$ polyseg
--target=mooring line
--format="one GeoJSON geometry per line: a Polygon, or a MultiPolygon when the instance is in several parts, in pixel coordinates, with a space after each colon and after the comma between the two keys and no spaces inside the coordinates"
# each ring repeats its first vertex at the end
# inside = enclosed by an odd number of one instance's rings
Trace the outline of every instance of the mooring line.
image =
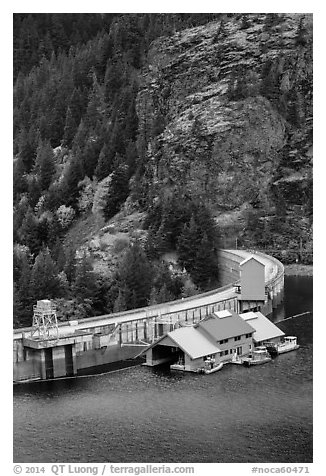
{"type": "Polygon", "coordinates": [[[290,319],[298,317],[305,315],[310,314],[313,312],[311,311],[307,311],[305,312],[291,316],[276,322],[275,321],[275,325],[277,323],[281,323],[290,319]]]}

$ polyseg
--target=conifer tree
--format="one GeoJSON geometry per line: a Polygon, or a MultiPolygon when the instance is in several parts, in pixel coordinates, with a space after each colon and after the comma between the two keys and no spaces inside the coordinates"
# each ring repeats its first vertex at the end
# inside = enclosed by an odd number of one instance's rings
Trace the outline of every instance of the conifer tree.
{"type": "Polygon", "coordinates": [[[41,182],[38,176],[39,175],[34,175],[30,174],[28,177],[27,181],[28,185],[28,198],[29,204],[33,209],[36,206],[42,194],[42,189],[41,182]]]}
{"type": "Polygon", "coordinates": [[[31,269],[27,260],[24,260],[21,267],[19,279],[14,283],[14,325],[25,326],[30,326],[32,323],[33,299],[30,292],[31,269]]]}
{"type": "Polygon", "coordinates": [[[129,188],[128,171],[127,166],[123,165],[119,165],[112,174],[112,179],[110,184],[109,191],[103,211],[105,219],[107,220],[114,216],[119,210],[121,205],[125,201],[128,196],[129,192],[129,188]]]}
{"type": "Polygon", "coordinates": [[[71,112],[72,116],[72,118],[74,121],[76,125],[80,124],[81,119],[85,108],[83,96],[80,91],[79,88],[74,88],[74,89],[69,102],[69,108],[71,112]]]}
{"type": "Polygon", "coordinates": [[[77,125],[72,113],[71,108],[68,106],[66,114],[65,127],[64,126],[63,141],[63,145],[69,147],[71,146],[72,142],[77,130],[77,125]]]}
{"type": "Polygon", "coordinates": [[[13,165],[13,185],[14,199],[21,194],[27,191],[27,183],[25,175],[24,177],[25,169],[22,159],[19,156],[15,161],[13,165]]]}
{"type": "Polygon", "coordinates": [[[70,206],[77,208],[77,205],[79,193],[78,183],[83,179],[85,175],[83,167],[79,158],[74,154],[69,165],[63,179],[62,188],[62,192],[63,198],[65,205],[70,206]]]}
{"type": "Polygon", "coordinates": [[[39,238],[38,229],[38,225],[37,220],[32,212],[31,208],[29,208],[24,219],[21,227],[19,231],[20,239],[21,243],[27,245],[33,255],[35,256],[38,254],[41,247],[41,242],[39,238]]]}
{"type": "Polygon", "coordinates": [[[123,290],[119,289],[118,297],[116,299],[114,303],[113,310],[114,314],[115,313],[127,310],[127,306],[125,296],[125,294],[123,290]]]}
{"type": "Polygon", "coordinates": [[[14,281],[13,288],[13,322],[14,328],[16,328],[20,326],[21,322],[21,318],[23,311],[23,305],[21,299],[19,290],[17,285],[14,281]]]}
{"type": "Polygon", "coordinates": [[[19,152],[20,158],[24,167],[24,172],[30,172],[34,164],[36,156],[36,150],[31,140],[30,135],[24,127],[20,133],[19,140],[19,152]]]}
{"type": "Polygon", "coordinates": [[[73,140],[72,145],[73,152],[78,151],[76,150],[83,151],[84,148],[88,137],[88,129],[85,124],[83,118],[80,122],[73,140]]]}
{"type": "Polygon", "coordinates": [[[163,285],[159,290],[157,294],[157,302],[158,304],[171,301],[175,298],[173,294],[168,289],[166,284],[163,284],[163,285]]]}
{"type": "Polygon", "coordinates": [[[158,292],[156,287],[154,285],[151,290],[148,304],[151,306],[154,305],[158,304],[158,292]]]}
{"type": "Polygon", "coordinates": [[[211,243],[208,238],[205,232],[198,248],[193,268],[191,275],[196,285],[203,289],[207,288],[216,281],[218,276],[217,257],[211,243]]]}
{"type": "Polygon", "coordinates": [[[76,266],[75,277],[74,281],[72,285],[72,291],[74,295],[78,302],[82,302],[84,299],[88,299],[92,304],[95,299],[97,290],[97,283],[95,274],[93,271],[92,265],[89,257],[84,253],[81,260],[76,266]]]}
{"type": "Polygon", "coordinates": [[[118,269],[118,278],[119,288],[124,290],[124,296],[126,304],[126,308],[130,309],[147,305],[150,297],[152,278],[152,271],[151,266],[144,252],[138,243],[134,243],[127,251],[118,269]]]}
{"type": "Polygon", "coordinates": [[[102,180],[109,175],[112,171],[113,163],[115,154],[113,148],[109,146],[109,145],[105,143],[102,148],[100,152],[97,165],[95,170],[95,174],[98,180],[100,181],[102,180]]]}
{"type": "Polygon", "coordinates": [[[190,274],[193,271],[197,253],[198,249],[199,241],[198,228],[195,221],[194,215],[192,215],[189,224],[185,224],[182,232],[178,239],[177,243],[178,261],[182,268],[185,268],[190,274]]]}
{"type": "Polygon", "coordinates": [[[67,277],[68,281],[70,284],[75,280],[76,272],[77,261],[76,256],[76,250],[74,246],[67,246],[64,248],[65,262],[64,267],[63,269],[67,277]]]}
{"type": "Polygon", "coordinates": [[[98,82],[95,74],[93,74],[93,84],[92,89],[90,93],[86,112],[85,117],[85,123],[87,127],[93,127],[95,130],[99,124],[101,124],[105,116],[106,107],[103,93],[101,87],[98,82]]]}
{"type": "Polygon", "coordinates": [[[85,175],[91,178],[93,177],[97,166],[101,149],[102,149],[103,141],[101,138],[95,138],[95,136],[92,136],[92,131],[90,131],[90,137],[87,141],[82,151],[78,154],[82,163],[85,175]]]}
{"type": "Polygon", "coordinates": [[[52,181],[53,177],[55,173],[55,166],[53,150],[49,142],[41,142],[38,148],[35,167],[40,181],[41,190],[47,190],[52,181]]]}
{"type": "Polygon", "coordinates": [[[63,271],[65,266],[66,260],[64,249],[61,239],[57,236],[51,250],[51,256],[56,265],[58,272],[59,272],[63,271]]]}
{"type": "Polygon", "coordinates": [[[58,279],[56,266],[52,259],[48,248],[42,249],[36,258],[31,272],[30,291],[34,301],[44,299],[49,299],[54,298],[60,295],[60,284],[58,279]]]}

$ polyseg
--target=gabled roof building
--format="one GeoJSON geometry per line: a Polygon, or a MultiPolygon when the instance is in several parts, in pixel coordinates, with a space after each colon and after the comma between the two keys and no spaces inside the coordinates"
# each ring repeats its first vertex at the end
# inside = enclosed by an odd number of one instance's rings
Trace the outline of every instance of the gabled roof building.
{"type": "Polygon", "coordinates": [[[178,363],[183,370],[196,372],[202,367],[208,358],[214,360],[215,365],[232,359],[234,355],[247,355],[252,349],[254,328],[237,314],[227,310],[214,313],[204,319],[194,326],[184,327],[175,330],[168,333],[155,342],[145,351],[147,365],[153,366],[168,362],[173,363],[178,363]]]}
{"type": "Polygon", "coordinates": [[[253,334],[254,345],[262,345],[265,341],[271,342],[278,343],[283,336],[286,334],[281,330],[266,317],[262,313],[257,311],[258,312],[249,312],[241,314],[240,315],[241,318],[252,327],[256,330],[253,334]]]}

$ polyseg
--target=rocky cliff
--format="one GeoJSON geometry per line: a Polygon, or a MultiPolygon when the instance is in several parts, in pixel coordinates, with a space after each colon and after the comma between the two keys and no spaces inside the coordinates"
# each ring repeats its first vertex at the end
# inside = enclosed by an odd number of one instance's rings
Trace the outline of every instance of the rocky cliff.
{"type": "Polygon", "coordinates": [[[312,209],[311,197],[312,175],[312,16],[297,14],[263,14],[237,15],[233,14],[199,27],[184,30],[170,37],[157,39],[151,46],[147,65],[142,74],[140,91],[137,98],[137,112],[139,120],[139,148],[143,150],[143,159],[145,163],[145,179],[149,185],[148,197],[152,201],[164,200],[164,196],[178,192],[205,199],[224,232],[239,235],[245,242],[254,226],[257,241],[262,240],[261,234],[288,234],[288,240],[294,239],[299,225],[301,236],[306,243],[310,241],[312,209]],[[288,226],[288,230],[277,226],[281,218],[288,226]]]}

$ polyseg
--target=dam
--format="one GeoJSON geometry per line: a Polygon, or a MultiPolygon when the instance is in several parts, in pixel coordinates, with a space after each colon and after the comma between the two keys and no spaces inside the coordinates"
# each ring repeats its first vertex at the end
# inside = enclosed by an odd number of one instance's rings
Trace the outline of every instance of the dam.
{"type": "Polygon", "coordinates": [[[259,252],[240,250],[219,250],[219,274],[222,287],[211,291],[179,300],[117,313],[57,323],[54,308],[49,300],[39,301],[35,307],[32,327],[14,330],[13,343],[13,382],[43,380],[73,376],[90,369],[103,365],[135,358],[145,348],[166,333],[183,325],[195,323],[214,311],[231,310],[236,312],[259,311],[266,315],[271,314],[273,309],[283,300],[284,276],[284,268],[281,262],[274,258],[259,252]]]}

